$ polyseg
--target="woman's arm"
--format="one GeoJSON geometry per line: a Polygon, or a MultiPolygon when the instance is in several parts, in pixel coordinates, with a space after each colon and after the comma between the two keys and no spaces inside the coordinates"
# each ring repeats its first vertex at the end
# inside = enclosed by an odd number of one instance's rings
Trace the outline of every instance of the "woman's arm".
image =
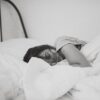
{"type": "Polygon", "coordinates": [[[60,49],[61,53],[62,53],[69,63],[70,65],[79,66],[86,67],[91,66],[89,62],[81,52],[72,44],[67,44],[65,45],[60,49]]]}

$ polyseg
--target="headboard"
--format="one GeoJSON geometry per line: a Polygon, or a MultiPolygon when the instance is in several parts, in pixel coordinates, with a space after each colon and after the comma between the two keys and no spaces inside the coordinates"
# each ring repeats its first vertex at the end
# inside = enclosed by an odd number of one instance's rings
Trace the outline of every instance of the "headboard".
{"type": "Polygon", "coordinates": [[[28,38],[28,36],[24,23],[22,16],[17,6],[10,0],[0,0],[0,38],[2,39],[0,39],[2,43],[3,39],[3,35],[2,24],[3,23],[2,20],[2,11],[1,6],[3,1],[9,3],[15,10],[18,16],[23,30],[25,38],[28,38]]]}

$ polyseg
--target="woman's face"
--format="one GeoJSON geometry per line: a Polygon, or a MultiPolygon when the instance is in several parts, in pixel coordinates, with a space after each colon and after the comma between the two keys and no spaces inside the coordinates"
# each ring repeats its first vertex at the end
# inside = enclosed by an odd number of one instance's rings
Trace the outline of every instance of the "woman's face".
{"type": "Polygon", "coordinates": [[[48,63],[52,66],[57,64],[58,61],[59,63],[62,59],[62,57],[57,53],[55,49],[45,49],[45,50],[41,52],[39,56],[48,63]]]}

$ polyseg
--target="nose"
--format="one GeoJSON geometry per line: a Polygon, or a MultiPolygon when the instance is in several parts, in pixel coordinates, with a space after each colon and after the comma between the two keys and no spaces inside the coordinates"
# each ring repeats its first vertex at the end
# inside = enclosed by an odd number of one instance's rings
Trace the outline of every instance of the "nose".
{"type": "Polygon", "coordinates": [[[57,64],[58,63],[52,63],[49,65],[53,66],[57,64]]]}

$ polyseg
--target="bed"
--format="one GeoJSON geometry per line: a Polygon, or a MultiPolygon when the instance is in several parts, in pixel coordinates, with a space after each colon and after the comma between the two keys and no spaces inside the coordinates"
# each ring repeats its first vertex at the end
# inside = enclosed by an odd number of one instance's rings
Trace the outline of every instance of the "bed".
{"type": "MultiPolygon", "coordinates": [[[[41,41],[26,37],[29,35],[25,35],[26,38],[13,39],[5,41],[4,42],[2,36],[2,32],[1,30],[1,35],[0,52],[0,100],[100,100],[100,43],[100,36],[98,36],[93,40],[85,46],[83,47],[81,51],[91,63],[93,67],[94,68],[85,68],[83,69],[78,67],[76,68],[68,65],[66,68],[66,65],[52,67],[42,60],[38,58],[33,58],[27,63],[23,62],[23,57],[26,52],[28,48],[43,44],[41,41]]],[[[24,30],[25,34],[27,33],[24,30]]]]}
{"type": "Polygon", "coordinates": [[[41,44],[43,43],[37,40],[28,38],[29,39],[24,38],[7,40],[8,41],[2,42],[0,44],[0,100],[10,100],[7,98],[12,98],[13,96],[13,100],[25,100],[25,98],[27,98],[26,100],[41,100],[42,97],[42,100],[85,100],[100,100],[100,67],[100,47],[98,44],[100,40],[99,39],[100,37],[98,37],[89,43],[83,48],[81,52],[87,57],[87,59],[93,62],[92,64],[93,66],[92,75],[90,69],[89,70],[85,69],[84,70],[78,67],[74,68],[70,66],[66,68],[66,66],[58,67],[50,67],[47,63],[40,59],[36,58],[32,58],[29,62],[28,64],[24,62],[23,61],[23,57],[28,48],[36,46],[41,44]],[[90,73],[90,76],[88,77],[85,76],[84,72],[88,74],[90,73]],[[68,95],[69,90],[70,92],[71,90],[72,94],[73,95],[68,95]],[[73,90],[73,87],[78,90],[76,91],[73,90]],[[50,77],[53,76],[53,79],[50,77]]]}

